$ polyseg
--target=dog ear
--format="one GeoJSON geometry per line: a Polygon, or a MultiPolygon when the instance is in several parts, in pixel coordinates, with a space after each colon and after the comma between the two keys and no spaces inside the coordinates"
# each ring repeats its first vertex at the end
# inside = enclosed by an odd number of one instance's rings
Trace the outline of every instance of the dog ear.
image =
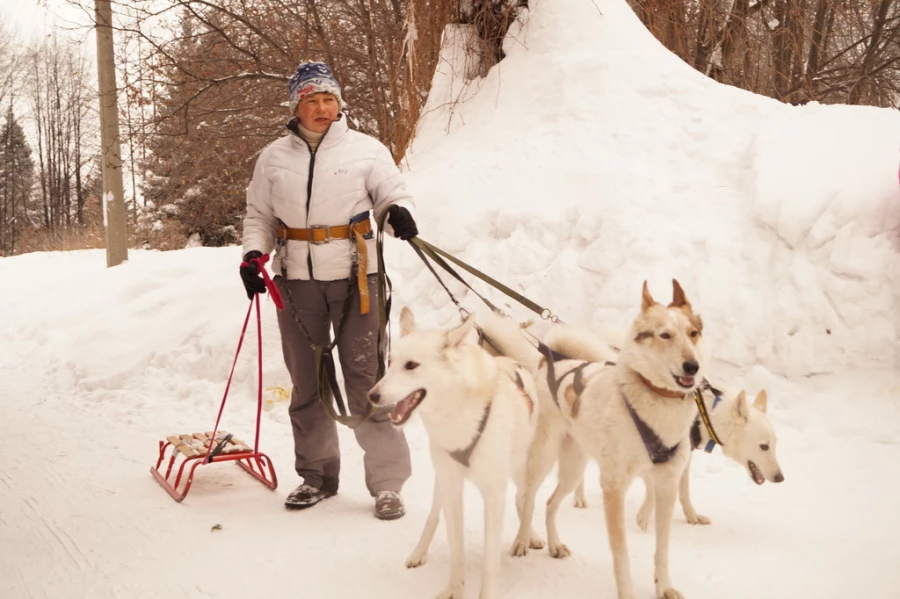
{"type": "Polygon", "coordinates": [[[648,287],[646,279],[643,283],[642,294],[642,303],[641,308],[642,312],[646,312],[650,307],[657,304],[650,294],[648,287]]]}
{"type": "Polygon", "coordinates": [[[405,336],[413,332],[417,329],[417,326],[414,314],[408,307],[404,306],[401,311],[400,320],[400,329],[401,337],[405,336]]]}
{"type": "Polygon", "coordinates": [[[761,412],[766,413],[767,409],[767,391],[763,388],[757,395],[752,405],[761,412]]]}
{"type": "Polygon", "coordinates": [[[741,390],[736,399],[736,407],[737,415],[740,420],[747,421],[749,417],[749,407],[747,403],[745,390],[741,390]]]}
{"type": "Polygon", "coordinates": [[[462,324],[446,332],[446,347],[457,347],[463,344],[471,331],[474,330],[475,320],[471,315],[464,320],[462,324]]]}
{"type": "Polygon", "coordinates": [[[691,305],[687,300],[683,290],[677,280],[673,278],[672,282],[673,284],[673,300],[668,307],[683,308],[691,311],[691,305]]]}

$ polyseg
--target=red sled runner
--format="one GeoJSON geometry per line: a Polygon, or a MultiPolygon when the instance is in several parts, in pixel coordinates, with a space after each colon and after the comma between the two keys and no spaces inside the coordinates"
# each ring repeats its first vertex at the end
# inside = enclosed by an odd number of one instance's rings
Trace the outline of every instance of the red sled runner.
{"type": "MultiPolygon", "coordinates": [[[[271,489],[277,489],[277,477],[270,458],[259,450],[260,425],[263,387],[262,374],[262,336],[259,294],[255,294],[250,303],[222,401],[213,431],[168,436],[165,440],[159,441],[159,455],[156,465],[149,470],[160,484],[176,502],[181,502],[187,495],[191,487],[196,469],[202,465],[224,462],[235,462],[245,471],[271,489]],[[252,448],[226,431],[218,430],[230,386],[254,304],[256,309],[258,348],[258,399],[255,440],[252,448]]],[[[279,291],[269,277],[264,267],[268,254],[254,260],[258,265],[277,309],[282,310],[283,304],[279,291]]]]}

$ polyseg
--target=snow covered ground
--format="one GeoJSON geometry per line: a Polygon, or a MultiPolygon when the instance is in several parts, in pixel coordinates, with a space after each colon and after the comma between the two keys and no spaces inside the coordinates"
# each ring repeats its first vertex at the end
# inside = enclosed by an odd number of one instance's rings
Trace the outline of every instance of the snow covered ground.
{"type": "MultiPolygon", "coordinates": [[[[506,59],[482,80],[463,90],[457,30],[448,35],[446,55],[408,161],[410,184],[418,199],[421,236],[504,281],[574,324],[597,328],[624,324],[635,312],[645,277],[656,297],[665,297],[675,276],[701,314],[716,357],[714,380],[754,392],[766,387],[786,482],[756,487],[743,469],[716,452],[693,459],[693,501],[713,525],[690,527],[676,507],[671,566],[674,584],[690,598],[900,597],[900,512],[896,509],[900,458],[900,196],[897,175],[900,114],[886,109],[817,106],[791,107],[707,80],[673,57],[644,31],[623,0],[532,0],[532,10],[509,35],[506,59]]],[[[267,391],[260,447],[273,458],[281,485],[271,493],[230,463],[201,467],[186,502],[175,504],[148,473],[163,436],[212,428],[247,305],[237,273],[240,248],[130,253],[129,263],[107,270],[103,251],[33,254],[0,260],[0,597],[316,597],[417,598],[434,596],[448,578],[449,551],[441,528],[425,568],[404,568],[429,508],[432,479],[425,434],[415,419],[407,428],[415,471],[404,492],[409,515],[396,522],[377,521],[363,483],[361,454],[348,428],[340,430],[345,456],[340,495],[306,512],[284,512],[282,498],[296,484],[286,404],[267,391]]],[[[507,598],[614,597],[615,591],[594,469],[587,480],[589,510],[563,509],[559,527],[574,555],[562,562],[536,551],[525,558],[504,557],[502,575],[507,598]]],[[[409,247],[390,240],[388,250],[397,306],[409,304],[425,324],[449,325],[456,313],[409,247]]],[[[255,347],[252,336],[239,362],[222,427],[252,441],[255,410],[255,347]]],[[[641,533],[633,521],[644,490],[638,482],[627,497],[629,541],[638,596],[652,597],[653,534],[641,533]]],[[[273,305],[264,304],[264,385],[287,387],[273,305]]],[[[482,530],[477,492],[467,494],[468,597],[477,596],[482,530]]],[[[515,529],[511,490],[504,540],[511,544],[515,529]]]]}

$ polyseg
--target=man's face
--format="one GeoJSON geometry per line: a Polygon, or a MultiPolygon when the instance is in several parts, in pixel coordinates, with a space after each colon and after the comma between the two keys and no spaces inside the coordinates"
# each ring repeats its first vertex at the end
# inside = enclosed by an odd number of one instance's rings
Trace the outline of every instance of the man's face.
{"type": "Polygon", "coordinates": [[[323,133],[327,131],[331,123],[336,120],[339,110],[339,104],[337,98],[332,94],[323,92],[309,95],[302,99],[297,105],[295,115],[299,120],[302,126],[315,133],[323,133]]]}

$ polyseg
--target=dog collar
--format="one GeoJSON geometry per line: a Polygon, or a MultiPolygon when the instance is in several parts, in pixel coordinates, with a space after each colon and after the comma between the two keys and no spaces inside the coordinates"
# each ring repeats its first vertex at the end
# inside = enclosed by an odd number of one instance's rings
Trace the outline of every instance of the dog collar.
{"type": "MultiPolygon", "coordinates": [[[[716,444],[722,445],[711,423],[705,404],[703,400],[701,391],[699,389],[694,392],[695,401],[697,405],[700,417],[710,437],[710,439],[704,448],[704,452],[711,453],[716,444]]],[[[713,404],[713,409],[722,398],[721,397],[717,392],[713,404]]]]}
{"type": "Polygon", "coordinates": [[[640,378],[645,385],[650,389],[656,393],[662,396],[675,399],[683,399],[686,395],[683,393],[677,392],[655,386],[649,380],[639,373],[637,373],[640,378]]]}
{"type": "MultiPolygon", "coordinates": [[[[711,453],[717,444],[717,442],[711,438],[704,447],[704,452],[711,453]]],[[[712,412],[722,400],[722,395],[716,394],[713,401],[712,405],[710,409],[712,412]]],[[[710,423],[710,431],[711,429],[711,425],[710,423]]]]}

